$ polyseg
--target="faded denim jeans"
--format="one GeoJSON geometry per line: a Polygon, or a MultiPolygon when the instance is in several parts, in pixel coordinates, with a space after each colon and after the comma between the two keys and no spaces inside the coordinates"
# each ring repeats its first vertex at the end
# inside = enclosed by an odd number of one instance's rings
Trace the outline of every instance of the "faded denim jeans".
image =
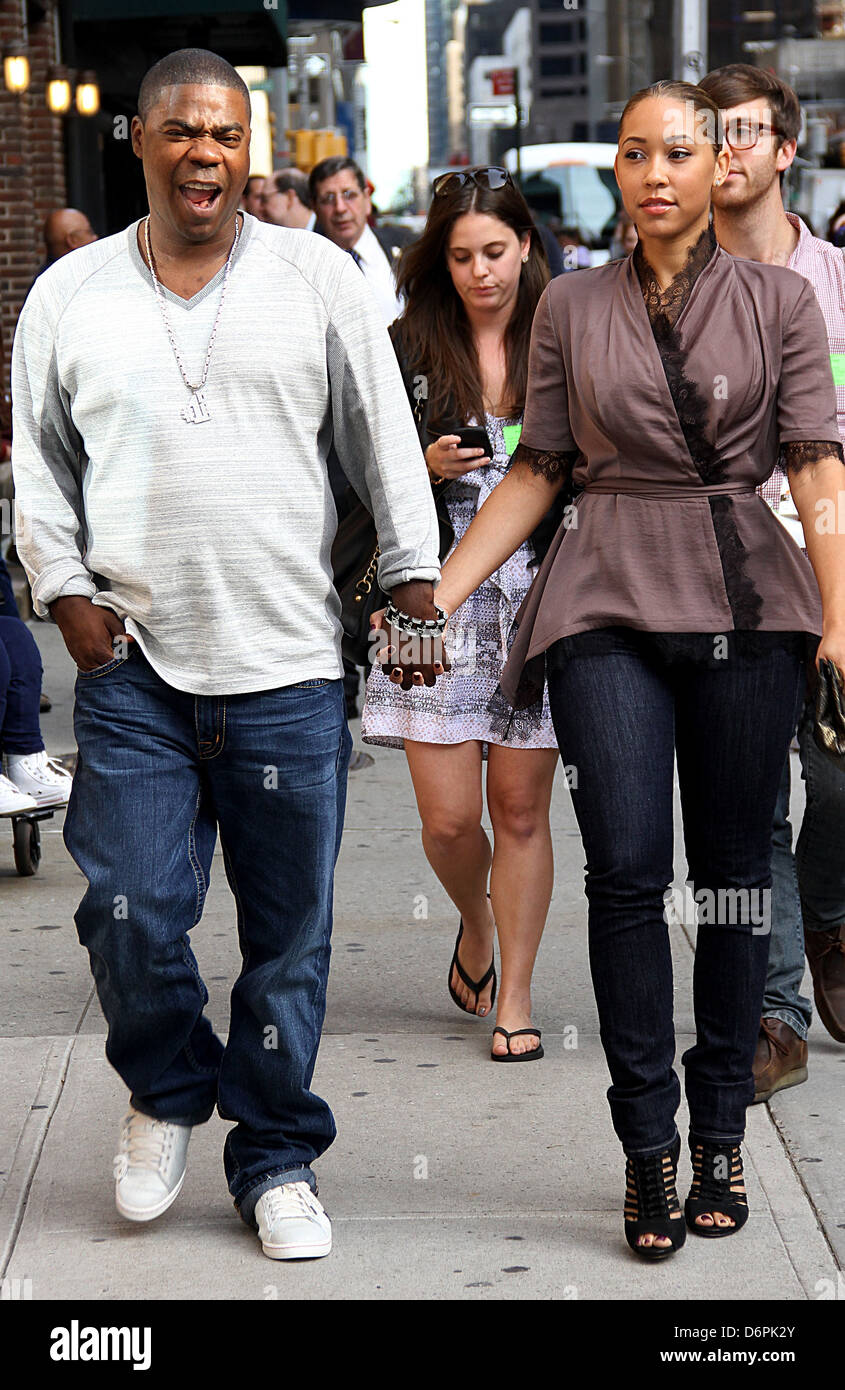
{"type": "Polygon", "coordinates": [[[67,847],[89,883],[75,918],[80,941],[86,946],[108,1031],[106,1054],[131,1092],[132,1105],[154,1118],[196,1126],[208,1119],[217,1105],[222,1118],[236,1122],[225,1141],[224,1163],[230,1191],[243,1219],[252,1223],[255,1203],[265,1189],[296,1176],[317,1190],[310,1166],[336,1137],[333,1116],[326,1102],[310,1090],[324,1016],[332,918],[333,873],[341,837],[350,747],[341,680],[311,680],[292,686],[233,696],[197,696],[176,690],[161,679],[134,642],[128,654],[77,678],[74,728],[80,753],[64,830],[67,847]],[[218,832],[227,878],[236,903],[242,969],[232,991],[228,1039],[225,1049],[203,1012],[208,996],[190,945],[189,932],[201,919],[218,832]]]}

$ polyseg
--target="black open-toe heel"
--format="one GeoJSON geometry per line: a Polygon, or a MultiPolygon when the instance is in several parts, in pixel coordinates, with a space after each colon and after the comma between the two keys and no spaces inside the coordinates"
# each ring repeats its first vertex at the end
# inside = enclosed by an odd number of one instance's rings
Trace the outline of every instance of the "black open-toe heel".
{"type": "Polygon", "coordinates": [[[709,1238],[718,1238],[734,1234],[744,1225],[749,1213],[746,1193],[733,1190],[743,1179],[741,1145],[724,1142],[698,1139],[690,1132],[689,1140],[693,1174],[693,1181],[684,1208],[687,1227],[693,1234],[709,1238]],[[717,1211],[733,1220],[734,1226],[717,1226],[712,1214],[717,1211]],[[711,1226],[696,1225],[696,1218],[708,1213],[713,1221],[711,1226]]]}
{"type": "Polygon", "coordinates": [[[680,1151],[681,1137],[677,1134],[672,1146],[653,1155],[628,1157],[626,1165],[625,1233],[627,1242],[637,1255],[652,1261],[664,1258],[676,1252],[685,1242],[686,1232],[676,1189],[676,1174],[680,1151]],[[667,1246],[643,1246],[637,1244],[638,1238],[647,1233],[672,1240],[672,1244],[667,1246]]]}

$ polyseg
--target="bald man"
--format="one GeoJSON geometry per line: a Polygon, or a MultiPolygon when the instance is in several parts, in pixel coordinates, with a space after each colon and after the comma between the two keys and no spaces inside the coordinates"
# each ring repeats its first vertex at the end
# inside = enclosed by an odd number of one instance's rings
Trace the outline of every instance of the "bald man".
{"type": "Polygon", "coordinates": [[[85,214],[71,208],[53,210],[44,221],[43,235],[47,257],[36,273],[27,291],[24,302],[28,297],[36,281],[48,267],[72,251],[99,240],[85,214]]]}
{"type": "Polygon", "coordinates": [[[47,263],[51,264],[70,252],[93,242],[98,239],[86,215],[78,210],[69,207],[52,211],[45,220],[43,233],[47,254],[47,263]]]}

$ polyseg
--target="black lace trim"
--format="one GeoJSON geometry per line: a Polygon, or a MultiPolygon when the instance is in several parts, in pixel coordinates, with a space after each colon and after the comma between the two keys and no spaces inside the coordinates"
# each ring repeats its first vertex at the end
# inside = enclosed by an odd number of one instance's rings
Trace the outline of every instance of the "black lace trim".
{"type": "Polygon", "coordinates": [[[522,742],[528,742],[541,728],[543,709],[542,705],[543,681],[538,690],[533,690],[530,699],[514,708],[506,699],[499,685],[486,705],[486,711],[490,718],[490,733],[507,742],[512,738],[522,742]]]}
{"type": "Polygon", "coordinates": [[[689,250],[685,264],[666,289],[661,290],[657,277],[642,249],[642,243],[638,242],[633,254],[633,263],[638,275],[650,321],[654,324],[656,317],[663,316],[672,328],[680,315],[700,274],[717,250],[718,244],[712,226],[708,226],[689,250]]]}
{"type": "Polygon", "coordinates": [[[759,627],[762,619],[762,598],[745,572],[747,552],[739,536],[735,522],[733,502],[730,497],[709,497],[710,510],[727,594],[735,629],[754,629],[759,627]]]}
{"type": "MultiPolygon", "coordinates": [[[[718,246],[712,228],[707,228],[689,251],[685,265],[666,290],[661,292],[653,271],[641,251],[635,261],[654,336],[682,432],[695,468],[705,485],[715,485],[728,480],[728,465],[706,434],[708,404],[698,385],[684,374],[686,357],[674,326],[701,272],[709,262],[718,246]]],[[[752,629],[758,627],[762,618],[762,599],[746,573],[747,552],[737,532],[732,501],[728,498],[710,498],[710,506],[727,596],[735,628],[752,629]]]]}
{"type": "Polygon", "coordinates": [[[511,466],[518,464],[527,464],[531,472],[551,482],[566,481],[570,478],[575,462],[579,456],[580,450],[560,451],[541,451],[532,449],[520,441],[511,459],[511,466]]]}
{"type": "Polygon", "coordinates": [[[706,434],[708,404],[697,383],[686,376],[684,369],[686,356],[672,326],[664,315],[659,314],[652,324],[653,335],[664,367],[664,371],[680,425],[695,468],[704,483],[710,485],[727,481],[728,466],[706,434]]]}
{"type": "Polygon", "coordinates": [[[797,472],[808,465],[820,462],[832,455],[844,464],[843,447],[840,442],[816,441],[790,441],[781,443],[778,464],[784,473],[787,469],[797,472]]]}

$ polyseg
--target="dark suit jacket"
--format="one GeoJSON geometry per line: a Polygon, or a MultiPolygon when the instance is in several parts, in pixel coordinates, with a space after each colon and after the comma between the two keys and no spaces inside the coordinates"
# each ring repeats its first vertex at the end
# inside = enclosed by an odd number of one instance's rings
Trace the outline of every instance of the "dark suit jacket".
{"type": "Polygon", "coordinates": [[[401,251],[417,239],[414,233],[408,228],[394,224],[386,223],[376,225],[372,229],[389,262],[394,265],[401,251]]]}

